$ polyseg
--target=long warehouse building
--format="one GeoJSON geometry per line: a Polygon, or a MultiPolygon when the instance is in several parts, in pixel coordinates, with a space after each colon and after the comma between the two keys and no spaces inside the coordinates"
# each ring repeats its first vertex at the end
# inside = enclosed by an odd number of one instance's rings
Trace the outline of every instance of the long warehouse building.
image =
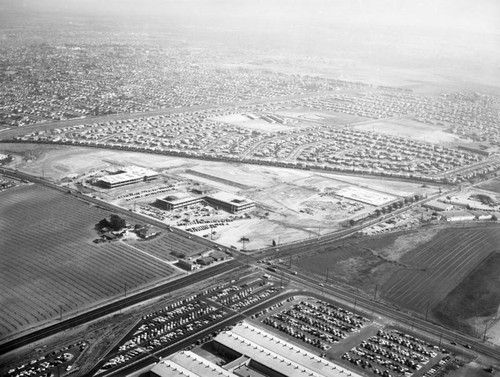
{"type": "Polygon", "coordinates": [[[166,358],[152,368],[149,375],[153,377],[174,377],[178,376],[203,377],[219,376],[232,377],[250,376],[255,377],[348,377],[360,377],[362,376],[346,368],[324,359],[286,340],[246,322],[234,326],[231,330],[220,333],[214,340],[214,347],[220,355],[224,355],[232,361],[223,366],[219,366],[208,360],[190,351],[182,351],[166,358]]]}

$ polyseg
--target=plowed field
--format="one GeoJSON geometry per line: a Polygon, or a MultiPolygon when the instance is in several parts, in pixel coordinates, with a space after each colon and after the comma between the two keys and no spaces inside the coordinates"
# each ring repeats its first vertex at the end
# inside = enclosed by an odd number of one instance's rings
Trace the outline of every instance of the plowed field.
{"type": "Polygon", "coordinates": [[[500,249],[500,229],[496,227],[481,228],[463,228],[443,230],[436,235],[432,240],[406,253],[399,261],[408,267],[393,274],[383,287],[382,294],[385,299],[406,308],[424,313],[428,306],[431,308],[444,299],[449,292],[453,289],[473,270],[494,251],[500,249]]]}
{"type": "Polygon", "coordinates": [[[92,240],[97,237],[93,227],[102,218],[109,217],[110,213],[65,194],[35,185],[23,186],[0,193],[0,341],[7,336],[22,330],[66,315],[92,307],[97,303],[124,295],[126,286],[128,292],[141,287],[153,284],[175,273],[175,269],[167,264],[161,263],[147,255],[118,243],[93,244],[92,240]]]}

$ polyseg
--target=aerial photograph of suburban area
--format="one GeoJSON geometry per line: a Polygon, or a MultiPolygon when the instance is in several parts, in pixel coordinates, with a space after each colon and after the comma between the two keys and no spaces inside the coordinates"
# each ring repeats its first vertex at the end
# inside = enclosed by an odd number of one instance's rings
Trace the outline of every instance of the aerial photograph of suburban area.
{"type": "Polygon", "coordinates": [[[500,375],[500,0],[0,0],[0,377],[74,377],[347,377],[483,377],[500,375]]]}

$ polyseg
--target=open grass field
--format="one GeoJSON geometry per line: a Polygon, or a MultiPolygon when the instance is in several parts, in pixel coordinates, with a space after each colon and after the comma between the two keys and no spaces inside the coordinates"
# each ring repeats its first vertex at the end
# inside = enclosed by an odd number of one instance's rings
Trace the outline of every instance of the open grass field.
{"type": "Polygon", "coordinates": [[[500,180],[498,177],[497,179],[491,180],[479,185],[478,187],[479,187],[486,190],[492,191],[496,193],[500,194],[500,180]]]}
{"type": "Polygon", "coordinates": [[[460,228],[441,230],[432,240],[409,251],[399,260],[406,268],[393,274],[383,287],[381,293],[384,298],[402,307],[423,313],[427,310],[428,304],[431,309],[440,302],[473,270],[494,251],[499,249],[500,241],[500,227],[460,228]]]}
{"type": "Polygon", "coordinates": [[[434,126],[403,118],[398,118],[400,119],[380,120],[368,122],[358,125],[354,125],[353,128],[364,131],[373,131],[384,134],[388,134],[394,136],[399,136],[407,138],[439,144],[462,141],[458,136],[444,131],[442,126],[434,126]]]}
{"type": "Polygon", "coordinates": [[[388,261],[379,255],[379,251],[391,246],[397,241],[397,235],[388,235],[383,237],[373,237],[361,239],[351,239],[344,242],[336,242],[335,244],[324,247],[315,254],[309,253],[304,253],[292,262],[294,266],[308,273],[320,276],[324,279],[330,282],[334,281],[339,282],[351,287],[355,287],[373,295],[376,285],[380,285],[394,272],[398,270],[398,266],[388,261]]]}
{"type": "Polygon", "coordinates": [[[80,201],[73,197],[36,185],[26,185],[0,193],[0,341],[13,334],[52,320],[57,320],[60,316],[90,308],[98,303],[124,295],[125,286],[129,292],[175,275],[175,269],[131,248],[127,248],[119,242],[95,245],[92,240],[97,237],[93,227],[101,218],[109,217],[110,213],[80,201]]]}

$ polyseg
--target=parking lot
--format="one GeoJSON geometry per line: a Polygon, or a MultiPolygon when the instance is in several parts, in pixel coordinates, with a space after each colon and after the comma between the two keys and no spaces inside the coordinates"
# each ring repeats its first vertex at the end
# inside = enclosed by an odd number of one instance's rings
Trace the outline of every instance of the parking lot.
{"type": "Polygon", "coordinates": [[[40,376],[49,376],[64,375],[75,370],[74,365],[78,358],[87,347],[87,343],[83,341],[78,341],[80,342],[69,344],[58,350],[43,354],[36,359],[32,359],[29,363],[19,365],[8,370],[4,377],[40,376]]]}
{"type": "MultiPolygon", "coordinates": [[[[215,327],[225,319],[240,312],[245,309],[277,294],[280,290],[274,281],[253,275],[238,281],[234,280],[216,285],[168,305],[153,312],[144,315],[131,332],[125,336],[122,342],[108,355],[98,374],[114,370],[161,350],[165,350],[188,337],[211,326],[215,327]]],[[[207,336],[194,342],[189,348],[209,341],[223,329],[219,329],[207,336]]]]}
{"type": "Polygon", "coordinates": [[[386,329],[381,325],[335,304],[311,297],[299,296],[289,298],[269,308],[264,309],[252,316],[253,320],[258,322],[277,334],[327,359],[334,360],[367,376],[435,376],[452,359],[447,350],[396,329],[386,329]]]}

